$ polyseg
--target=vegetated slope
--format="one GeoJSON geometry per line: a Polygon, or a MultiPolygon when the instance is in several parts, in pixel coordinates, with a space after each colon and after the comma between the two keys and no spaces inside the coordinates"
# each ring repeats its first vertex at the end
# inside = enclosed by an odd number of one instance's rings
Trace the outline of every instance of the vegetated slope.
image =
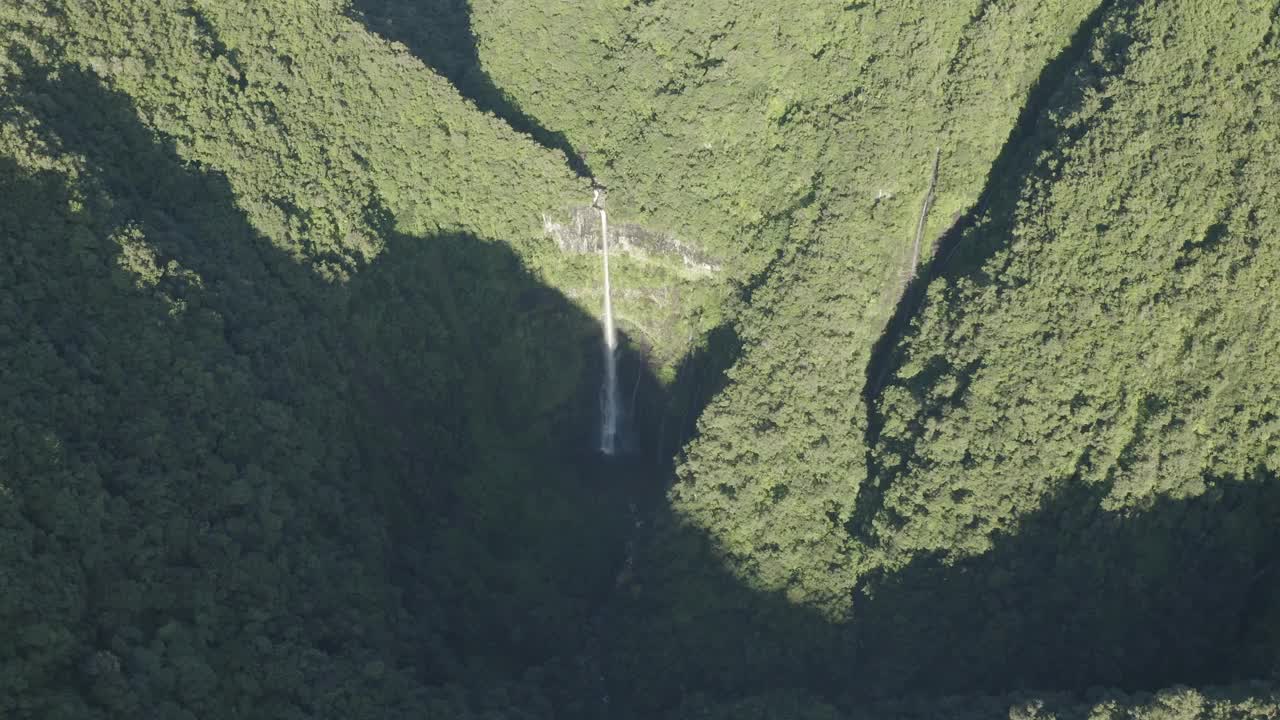
{"type": "MultiPolygon", "coordinates": [[[[952,220],[946,194],[968,186],[979,207],[941,239],[941,255],[904,297],[907,323],[890,325],[881,355],[871,355],[875,296],[859,284],[857,257],[868,248],[837,234],[833,207],[814,196],[814,238],[777,263],[740,323],[745,348],[727,387],[706,410],[671,498],[683,521],[659,536],[637,585],[637,605],[661,621],[618,632],[619,662],[724,698],[742,696],[763,685],[807,688],[846,710],[879,695],[1005,692],[1015,688],[1157,687],[1171,682],[1210,683],[1265,676],[1274,668],[1275,375],[1265,365],[1276,331],[1269,298],[1276,262],[1269,255],[1273,133],[1261,119],[1274,102],[1275,13],[1270,5],[1241,6],[1207,21],[1198,4],[1099,4],[1043,58],[1041,78],[1024,85],[1000,138],[967,186],[942,152],[941,198],[925,236],[938,237],[952,220]],[[704,530],[739,578],[840,619],[827,627],[768,603],[747,604],[716,581],[692,580],[668,567],[673,550],[704,530]],[[698,647],[729,648],[720,663],[705,663],[698,647]],[[868,381],[873,406],[856,407],[868,381]]],[[[896,219],[897,243],[907,248],[929,172],[929,140],[915,146],[913,202],[896,219]]],[[[990,138],[991,105],[979,96],[971,111],[956,114],[990,138]]],[[[662,679],[649,678],[636,702],[676,703],[662,679]]],[[[913,108],[927,92],[905,90],[901,106],[913,108]]],[[[987,61],[996,74],[1005,66],[994,53],[987,61]]]]}
{"type": "Polygon", "coordinates": [[[910,648],[911,664],[935,662],[960,672],[947,689],[1011,680],[1024,686],[1203,682],[1263,674],[1275,670],[1274,568],[1279,378],[1268,363],[1280,339],[1271,296],[1280,268],[1273,217],[1276,134],[1263,119],[1274,114],[1277,88],[1274,14],[1257,5],[1210,9],[1193,3],[1141,4],[1109,21],[1026,141],[1011,149],[974,222],[950,237],[916,321],[899,348],[877,407],[884,428],[872,450],[883,500],[868,531],[892,573],[868,587],[868,597],[893,597],[904,616],[920,616],[913,628],[890,623],[871,647],[910,648]],[[1003,648],[1006,661],[984,663],[975,647],[1003,648]],[[944,583],[958,600],[949,607],[935,599],[944,583]],[[1056,660],[1051,668],[1035,660],[1047,652],[1056,660]],[[957,642],[942,648],[939,635],[957,642]]]}
{"type": "MultiPolygon", "coordinates": [[[[1012,114],[1043,63],[1096,3],[1014,8],[974,1],[940,8],[919,2],[872,8],[869,4],[717,2],[571,3],[486,0],[472,4],[472,23],[482,67],[507,96],[546,126],[559,128],[609,187],[616,209],[682,232],[731,264],[730,271],[740,282],[762,271],[786,244],[793,210],[811,204],[816,189],[858,197],[863,211],[879,193],[902,196],[888,207],[914,206],[924,159],[940,144],[954,156],[948,167],[978,179],[1008,128],[989,113],[1012,114]]],[[[957,187],[946,211],[958,210],[970,199],[957,187]]]]}
{"type": "Polygon", "coordinates": [[[1011,130],[1027,93],[1056,55],[1069,51],[1073,33],[1090,32],[1098,16],[1092,3],[1054,9],[938,13],[932,8],[899,9],[896,21],[863,7],[866,47],[879,49],[876,61],[858,73],[844,72],[850,105],[832,114],[819,171],[822,179],[804,209],[795,214],[787,247],[766,281],[752,293],[751,308],[742,320],[743,355],[729,375],[732,382],[700,419],[700,436],[690,447],[672,498],[676,507],[717,539],[728,562],[760,588],[786,591],[793,600],[819,607],[836,618],[846,614],[858,576],[870,560],[846,531],[866,476],[863,394],[871,351],[909,277],[914,230],[936,150],[942,149],[937,201],[925,234],[933,238],[977,197],[988,169],[1011,130]],[[1010,45],[1009,37],[1035,27],[1037,43],[1010,45]],[[920,28],[925,19],[920,39],[902,28],[920,28]],[[1022,69],[1012,80],[1004,68],[1009,66],[1022,69]]]}
{"type": "Polygon", "coordinates": [[[1105,509],[1140,508],[1157,497],[1199,497],[1215,478],[1245,480],[1276,470],[1279,421],[1274,408],[1280,379],[1267,365],[1280,340],[1271,294],[1280,266],[1273,239],[1277,136],[1263,119],[1276,111],[1277,81],[1271,17],[1245,7],[1209,12],[1192,4],[1146,7],[1111,27],[1054,101],[1055,109],[1008,163],[1010,175],[990,189],[978,221],[955,236],[955,250],[938,261],[929,296],[901,348],[879,409],[886,426],[876,453],[884,464],[886,497],[876,530],[899,553],[933,549],[965,555],[985,550],[989,533],[1006,527],[1064,484],[1082,482],[1106,488],[1105,509]]]}
{"type": "Polygon", "coordinates": [[[626,522],[624,499],[576,455],[594,423],[595,323],[529,274],[509,246],[462,233],[529,232],[525,218],[578,186],[557,158],[471,109],[441,81],[322,6],[282,3],[239,10],[272,14],[260,27],[282,28],[275,49],[214,32],[236,14],[201,16],[193,3],[0,7],[5,39],[0,127],[0,364],[0,551],[5,590],[0,605],[0,712],[7,717],[462,717],[494,707],[549,717],[553,700],[566,707],[590,679],[566,658],[584,642],[585,619],[612,582],[626,522]]]}
{"type": "MultiPolygon", "coordinates": [[[[1057,696],[1040,690],[1220,683],[1264,675],[1274,665],[1274,387],[1262,357],[1274,339],[1268,300],[1274,42],[1272,3],[1217,10],[1192,2],[961,3],[590,3],[474,1],[469,16],[490,100],[471,103],[416,58],[367,32],[411,16],[391,2],[50,1],[2,5],[5,96],[0,111],[0,276],[0,449],[4,585],[0,707],[18,717],[853,717],[1264,717],[1278,712],[1267,688],[1057,696]],[[575,451],[590,446],[598,355],[594,322],[555,290],[592,287],[596,258],[559,258],[538,234],[540,213],[584,202],[587,186],[560,157],[477,108],[520,114],[586,155],[621,216],[676,230],[725,262],[724,280],[679,284],[680,330],[719,328],[714,356],[743,347],[726,381],[699,359],[685,366],[698,397],[727,384],[700,419],[667,509],[641,516],[618,483],[649,468],[600,467],[575,451]],[[907,263],[935,151],[942,166],[925,238],[945,237],[914,284],[907,263]]],[[[644,295],[673,275],[621,262],[618,283],[644,295]]],[[[440,69],[471,87],[463,46],[440,69]]]]}
{"type": "Polygon", "coordinates": [[[794,599],[839,615],[847,609],[860,560],[852,554],[843,525],[852,515],[865,467],[861,397],[871,350],[906,280],[911,235],[936,149],[943,151],[939,196],[926,231],[934,237],[973,202],[1032,85],[1082,25],[1096,23],[1097,1],[1037,5],[901,3],[891,7],[821,3],[562,3],[489,0],[472,5],[472,26],[482,67],[522,109],[563,133],[607,185],[619,211],[681,232],[722,259],[748,310],[729,305],[743,349],[727,389],[704,414],[673,499],[681,512],[712,533],[739,572],[761,589],[785,589],[794,599]]]}
{"type": "Polygon", "coordinates": [[[536,221],[542,211],[589,196],[586,183],[572,174],[557,154],[529,143],[499,120],[473,111],[450,85],[406,53],[395,50],[340,13],[344,3],[236,3],[193,0],[61,2],[41,2],[53,20],[31,8],[22,12],[36,31],[55,37],[66,58],[92,69],[134,99],[147,123],[171,137],[184,157],[226,173],[254,226],[276,243],[340,275],[343,267],[378,253],[367,217],[372,208],[385,208],[401,232],[418,234],[461,229],[486,237],[520,241],[540,236],[536,221]]]}
{"type": "MultiPolygon", "coordinates": [[[[510,102],[545,128],[555,128],[607,187],[614,216],[673,231],[719,260],[730,286],[687,301],[690,314],[706,316],[688,325],[696,337],[735,317],[745,288],[756,286],[789,254],[821,235],[850,255],[843,287],[852,290],[853,321],[841,323],[874,338],[888,310],[880,301],[901,272],[902,227],[916,215],[929,160],[940,145],[948,154],[937,219],[968,206],[1028,87],[1042,66],[1097,3],[1084,2],[1010,8],[975,1],[941,8],[921,2],[887,8],[814,2],[788,3],[584,3],[485,1],[472,3],[467,14],[477,57],[464,76],[482,74],[510,102]]],[[[432,50],[442,22],[457,23],[457,5],[446,1],[417,4],[361,0],[369,23],[446,66],[458,64],[455,55],[432,50]]]]}

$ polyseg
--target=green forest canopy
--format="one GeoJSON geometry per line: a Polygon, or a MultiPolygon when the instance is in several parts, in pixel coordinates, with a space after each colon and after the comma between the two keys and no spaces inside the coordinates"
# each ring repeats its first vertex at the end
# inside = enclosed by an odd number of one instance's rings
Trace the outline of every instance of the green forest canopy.
{"type": "Polygon", "coordinates": [[[1275,316],[1280,5],[1269,1],[882,2],[458,0],[0,0],[0,370],[0,623],[0,711],[17,718],[310,718],[1259,718],[1276,716],[1280,399],[1280,321],[1275,316]],[[675,257],[624,255],[615,264],[632,453],[610,462],[593,454],[599,376],[597,256],[561,254],[542,225],[590,202],[592,179],[608,186],[611,217],[672,234],[717,262],[713,273],[687,273],[675,257]]]}

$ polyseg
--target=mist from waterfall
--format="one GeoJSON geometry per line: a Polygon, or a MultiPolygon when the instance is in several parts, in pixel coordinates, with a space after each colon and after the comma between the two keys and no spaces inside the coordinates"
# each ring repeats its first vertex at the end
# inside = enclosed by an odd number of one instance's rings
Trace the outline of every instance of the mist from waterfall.
{"type": "Polygon", "coordinates": [[[592,204],[599,211],[602,243],[603,289],[603,332],[604,374],[601,395],[602,406],[600,451],[609,457],[617,453],[621,409],[619,405],[619,392],[617,366],[617,339],[612,310],[609,256],[608,220],[601,189],[596,188],[592,204]]]}

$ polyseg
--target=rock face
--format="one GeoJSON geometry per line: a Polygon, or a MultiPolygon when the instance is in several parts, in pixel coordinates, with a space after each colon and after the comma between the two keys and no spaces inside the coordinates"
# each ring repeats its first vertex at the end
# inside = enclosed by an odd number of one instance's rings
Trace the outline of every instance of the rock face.
{"type": "MultiPolygon", "coordinates": [[[[609,243],[611,253],[658,256],[679,257],[688,270],[709,274],[721,270],[720,265],[696,248],[678,239],[672,233],[652,230],[633,223],[609,223],[609,243]]],[[[602,252],[599,213],[589,205],[570,209],[568,220],[564,222],[558,221],[544,214],[543,220],[545,233],[554,240],[561,251],[568,253],[597,253],[602,252]]]]}

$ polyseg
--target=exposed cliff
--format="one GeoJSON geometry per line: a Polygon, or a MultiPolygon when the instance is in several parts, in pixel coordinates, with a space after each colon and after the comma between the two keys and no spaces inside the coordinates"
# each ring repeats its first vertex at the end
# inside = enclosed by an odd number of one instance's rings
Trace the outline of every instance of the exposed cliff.
{"type": "MultiPolygon", "coordinates": [[[[609,241],[611,252],[643,257],[653,256],[679,258],[685,268],[699,274],[712,274],[721,270],[721,264],[693,245],[676,237],[673,233],[644,227],[634,223],[614,223],[609,229],[609,241]]],[[[556,219],[544,213],[543,224],[545,233],[555,241],[561,252],[578,254],[602,252],[602,241],[599,216],[589,205],[570,209],[567,219],[556,219]]]]}

